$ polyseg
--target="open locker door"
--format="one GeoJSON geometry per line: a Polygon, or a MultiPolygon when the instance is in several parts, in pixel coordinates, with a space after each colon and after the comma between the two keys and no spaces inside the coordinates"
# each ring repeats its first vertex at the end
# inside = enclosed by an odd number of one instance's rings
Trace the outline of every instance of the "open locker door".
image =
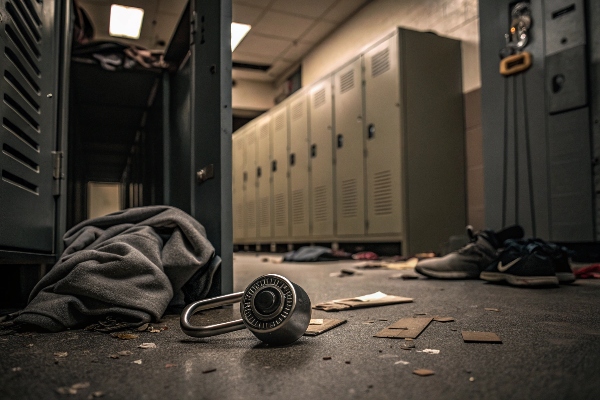
{"type": "Polygon", "coordinates": [[[33,0],[0,0],[0,45],[3,52],[1,66],[3,77],[0,81],[2,100],[0,107],[2,122],[0,129],[0,140],[2,148],[0,155],[0,262],[40,263],[54,261],[55,245],[56,197],[59,193],[59,187],[61,154],[55,151],[57,144],[57,103],[59,47],[54,0],[39,1],[33,0]]]}

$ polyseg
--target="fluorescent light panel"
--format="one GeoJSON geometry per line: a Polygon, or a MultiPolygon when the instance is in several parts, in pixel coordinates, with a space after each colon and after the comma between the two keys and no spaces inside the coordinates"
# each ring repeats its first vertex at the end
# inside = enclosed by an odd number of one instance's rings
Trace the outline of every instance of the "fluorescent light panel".
{"type": "Polygon", "coordinates": [[[232,53],[238,45],[246,35],[252,27],[250,25],[232,22],[231,27],[231,47],[232,53]]]}
{"type": "Polygon", "coordinates": [[[111,10],[109,32],[110,36],[122,37],[134,39],[139,39],[144,12],[144,9],[113,4],[111,6],[111,10]]]}

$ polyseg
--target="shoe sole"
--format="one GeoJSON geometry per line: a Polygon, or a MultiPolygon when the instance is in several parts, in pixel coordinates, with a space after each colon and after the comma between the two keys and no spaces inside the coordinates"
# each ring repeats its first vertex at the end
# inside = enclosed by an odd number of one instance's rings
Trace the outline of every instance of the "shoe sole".
{"type": "Polygon", "coordinates": [[[559,285],[559,279],[555,276],[520,276],[497,272],[493,272],[483,271],[480,275],[481,279],[492,282],[498,282],[505,281],[510,284],[516,286],[555,286],[559,285]]]}
{"type": "Polygon", "coordinates": [[[560,284],[568,284],[573,283],[576,279],[575,275],[571,272],[556,272],[556,275],[560,284]]]}
{"type": "Polygon", "coordinates": [[[479,274],[475,274],[462,271],[452,271],[444,272],[429,270],[426,268],[421,267],[417,265],[414,269],[421,274],[432,278],[439,279],[477,279],[479,276],[479,274]]]}

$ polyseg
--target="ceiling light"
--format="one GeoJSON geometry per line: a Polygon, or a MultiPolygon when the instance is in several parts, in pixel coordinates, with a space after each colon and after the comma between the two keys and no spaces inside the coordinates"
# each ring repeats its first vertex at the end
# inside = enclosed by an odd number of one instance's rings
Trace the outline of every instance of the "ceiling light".
{"type": "Polygon", "coordinates": [[[232,53],[238,45],[246,35],[252,27],[250,25],[232,22],[231,27],[231,47],[232,53]]]}
{"type": "Polygon", "coordinates": [[[122,37],[135,39],[139,39],[144,12],[144,9],[113,4],[111,7],[109,34],[112,36],[122,37]]]}

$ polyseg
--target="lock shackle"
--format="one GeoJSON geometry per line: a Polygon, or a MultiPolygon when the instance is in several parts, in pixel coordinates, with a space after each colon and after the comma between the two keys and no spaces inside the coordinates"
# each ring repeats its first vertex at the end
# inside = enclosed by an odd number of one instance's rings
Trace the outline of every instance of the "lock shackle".
{"type": "Polygon", "coordinates": [[[194,313],[201,311],[241,302],[244,292],[237,292],[213,298],[199,301],[189,304],[182,312],[180,320],[180,325],[183,332],[189,336],[203,338],[222,334],[246,328],[242,319],[206,326],[196,326],[191,324],[190,320],[194,313]]]}

